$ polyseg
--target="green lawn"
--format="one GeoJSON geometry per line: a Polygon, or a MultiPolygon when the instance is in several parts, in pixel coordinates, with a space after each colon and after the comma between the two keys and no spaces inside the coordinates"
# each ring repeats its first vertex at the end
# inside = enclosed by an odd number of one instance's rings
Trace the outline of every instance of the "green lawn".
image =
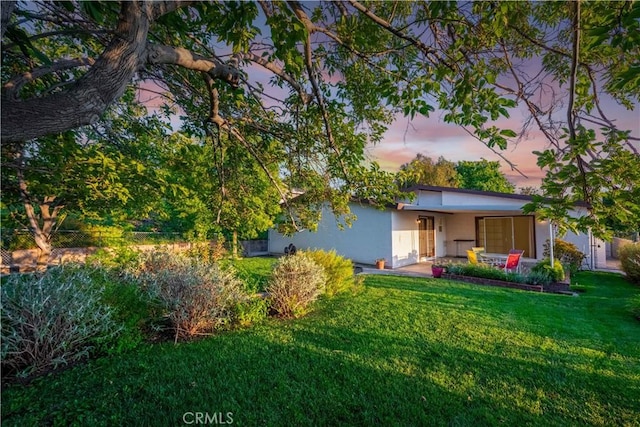
{"type": "Polygon", "coordinates": [[[574,278],[587,292],[577,297],[544,294],[463,284],[444,280],[375,276],[367,276],[363,291],[320,302],[312,314],[296,321],[270,320],[257,326],[193,343],[150,345],[128,354],[98,360],[38,380],[28,386],[6,386],[2,393],[2,425],[176,425],[195,421],[196,411],[236,425],[496,425],[640,425],[640,323],[626,312],[627,299],[640,292],[616,275],[583,273],[574,278]]]}

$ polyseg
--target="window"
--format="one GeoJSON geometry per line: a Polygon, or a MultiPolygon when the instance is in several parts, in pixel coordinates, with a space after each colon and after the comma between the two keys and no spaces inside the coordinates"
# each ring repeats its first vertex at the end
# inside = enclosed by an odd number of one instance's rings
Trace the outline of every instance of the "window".
{"type": "Polygon", "coordinates": [[[507,254],[511,249],[520,249],[525,251],[523,256],[529,258],[536,258],[534,216],[504,216],[502,217],[476,217],[476,235],[477,245],[485,248],[486,252],[507,254]]]}

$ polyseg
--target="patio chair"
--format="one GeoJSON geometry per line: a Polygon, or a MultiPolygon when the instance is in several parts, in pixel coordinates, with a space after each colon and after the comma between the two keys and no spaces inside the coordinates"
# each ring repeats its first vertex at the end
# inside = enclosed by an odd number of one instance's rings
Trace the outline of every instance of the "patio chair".
{"type": "Polygon", "coordinates": [[[472,250],[467,250],[467,257],[469,264],[477,265],[478,263],[477,253],[472,250]]]}
{"type": "Polygon", "coordinates": [[[511,249],[509,252],[509,254],[520,254],[521,256],[523,255],[525,251],[523,250],[515,249],[511,249]]]}
{"type": "Polygon", "coordinates": [[[472,251],[473,251],[477,254],[483,253],[485,252],[485,248],[483,247],[472,247],[472,251]]]}
{"type": "Polygon", "coordinates": [[[523,253],[509,253],[505,263],[498,266],[499,268],[504,269],[505,272],[513,271],[518,272],[520,271],[520,260],[523,253]]]}

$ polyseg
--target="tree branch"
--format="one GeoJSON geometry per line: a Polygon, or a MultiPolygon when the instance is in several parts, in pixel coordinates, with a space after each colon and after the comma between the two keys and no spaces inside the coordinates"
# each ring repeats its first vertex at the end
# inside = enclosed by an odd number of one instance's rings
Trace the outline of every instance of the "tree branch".
{"type": "Polygon", "coordinates": [[[3,87],[6,97],[12,99],[18,99],[18,93],[22,87],[22,86],[46,75],[60,71],[85,66],[90,66],[95,64],[95,60],[92,58],[77,58],[58,61],[46,67],[39,67],[29,72],[26,72],[13,78],[6,83],[3,87]]]}
{"type": "Polygon", "coordinates": [[[310,36],[313,30],[313,24],[304,11],[298,1],[288,1],[296,16],[305,27],[307,31],[306,39],[304,43],[305,65],[309,79],[313,89],[313,93],[321,112],[326,135],[329,143],[329,147],[336,153],[345,181],[349,182],[349,175],[346,167],[344,163],[339,149],[334,138],[328,112],[318,83],[314,75],[310,36]]]}
{"type": "MultiPolygon", "coordinates": [[[[569,146],[575,145],[577,137],[576,130],[575,96],[580,50],[579,50],[581,30],[580,27],[580,21],[581,7],[580,0],[576,0],[572,5],[573,7],[572,26],[573,40],[570,76],[569,79],[569,99],[567,109],[567,121],[569,132],[569,146]]],[[[584,161],[581,155],[577,153],[575,157],[582,181],[582,185],[583,200],[590,205],[591,203],[591,196],[587,180],[584,161]]]]}
{"type": "Polygon", "coordinates": [[[236,67],[232,67],[214,58],[206,58],[183,48],[163,45],[153,45],[149,44],[147,48],[148,52],[148,62],[153,65],[164,64],[172,64],[196,71],[204,72],[215,80],[222,80],[228,83],[234,88],[238,88],[239,76],[239,72],[236,67]]]}
{"type": "Polygon", "coordinates": [[[12,100],[3,96],[3,107],[1,112],[2,130],[1,139],[3,143],[23,141],[52,133],[57,133],[96,122],[108,107],[123,94],[134,75],[147,60],[147,37],[151,21],[189,3],[187,2],[135,2],[122,2],[120,17],[114,32],[114,38],[90,69],[68,90],[41,97],[24,100],[12,100]],[[38,116],[37,122],[32,121],[33,116],[38,116]],[[32,126],[24,126],[24,123],[32,123],[32,126]]]}

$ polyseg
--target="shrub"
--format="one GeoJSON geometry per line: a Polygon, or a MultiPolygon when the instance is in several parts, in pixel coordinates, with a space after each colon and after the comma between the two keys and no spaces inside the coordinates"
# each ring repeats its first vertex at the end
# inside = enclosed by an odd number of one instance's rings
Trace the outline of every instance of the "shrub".
{"type": "Polygon", "coordinates": [[[38,373],[76,361],[88,355],[96,344],[100,344],[112,339],[121,329],[113,320],[112,310],[101,301],[104,288],[95,284],[92,275],[103,274],[84,267],[68,265],[53,268],[40,275],[11,275],[1,289],[2,343],[1,347],[2,365],[22,376],[38,373]]]}
{"type": "Polygon", "coordinates": [[[227,259],[221,262],[222,267],[231,266],[235,269],[238,278],[244,282],[246,293],[253,293],[265,291],[271,276],[274,264],[278,260],[275,258],[257,258],[227,259]]]}
{"type": "Polygon", "coordinates": [[[546,258],[536,264],[536,265],[532,267],[531,272],[541,277],[545,274],[548,275],[551,281],[550,283],[561,281],[565,278],[564,269],[561,263],[556,260],[552,269],[550,259],[546,258]]]}
{"type": "Polygon", "coordinates": [[[326,277],[325,288],[325,293],[330,297],[354,287],[354,276],[353,263],[349,260],[337,254],[335,250],[328,251],[320,250],[310,250],[303,253],[317,264],[323,268],[326,277]]]}
{"type": "MultiPolygon", "coordinates": [[[[478,265],[458,263],[460,264],[450,264],[446,266],[448,274],[460,275],[519,283],[538,285],[549,285],[555,281],[553,272],[549,269],[539,269],[535,271],[533,269],[530,273],[525,275],[520,273],[508,272],[490,266],[478,264],[478,265]]],[[[562,267],[559,263],[555,263],[560,267],[555,267],[562,269],[562,267]]]]}
{"type": "Polygon", "coordinates": [[[546,286],[555,282],[553,274],[552,275],[550,271],[546,270],[544,271],[533,271],[529,272],[526,276],[526,283],[533,285],[546,286]]]}
{"type": "Polygon", "coordinates": [[[93,254],[87,257],[86,262],[88,264],[113,269],[119,269],[125,271],[138,268],[140,261],[141,252],[128,246],[121,246],[119,247],[105,249],[103,248],[99,249],[93,254]]]}
{"type": "Polygon", "coordinates": [[[326,277],[322,267],[317,264],[304,253],[297,254],[280,258],[274,269],[267,291],[270,296],[271,309],[283,317],[298,317],[303,315],[307,312],[309,304],[316,300],[323,292],[326,281],[326,277]]]}
{"type": "Polygon", "coordinates": [[[260,297],[249,297],[240,302],[236,305],[235,312],[239,325],[244,327],[262,321],[266,317],[268,309],[268,304],[266,300],[260,297]]]}
{"type": "Polygon", "coordinates": [[[451,264],[446,267],[448,273],[453,274],[497,280],[501,280],[505,281],[510,279],[507,273],[500,269],[486,265],[478,264],[461,264],[451,264]]]}
{"type": "Polygon", "coordinates": [[[175,332],[175,340],[189,338],[199,335],[209,335],[222,328],[232,325],[236,317],[236,308],[238,304],[245,301],[247,297],[242,291],[243,284],[235,277],[233,270],[220,270],[217,265],[177,254],[157,252],[149,255],[143,267],[144,272],[140,277],[150,294],[160,302],[175,332]]]}
{"type": "Polygon", "coordinates": [[[640,243],[635,243],[629,244],[620,247],[618,251],[618,257],[620,260],[622,269],[625,273],[628,279],[633,283],[640,284],[640,243]]]}
{"type": "Polygon", "coordinates": [[[118,226],[98,225],[84,225],[83,230],[90,239],[90,242],[86,242],[87,246],[114,247],[126,245],[125,232],[127,231],[123,228],[118,226]]]}
{"type": "Polygon", "coordinates": [[[190,248],[186,252],[188,257],[197,258],[208,263],[214,263],[219,261],[227,256],[227,251],[224,246],[224,238],[219,238],[210,242],[200,242],[192,243],[190,248]]]}
{"type": "MultiPolygon", "coordinates": [[[[579,271],[586,256],[583,252],[581,252],[574,244],[558,239],[554,239],[554,258],[558,260],[563,264],[567,266],[571,274],[574,274],[579,271]]],[[[543,256],[550,257],[550,251],[549,240],[547,240],[544,245],[544,249],[543,256]]]]}
{"type": "Polygon", "coordinates": [[[135,348],[145,340],[146,336],[145,331],[160,314],[160,307],[150,299],[148,293],[142,291],[140,285],[134,277],[121,275],[112,272],[107,274],[107,279],[102,297],[103,302],[113,309],[113,318],[122,326],[122,330],[114,340],[102,346],[101,351],[110,354],[118,354],[135,348]]]}

